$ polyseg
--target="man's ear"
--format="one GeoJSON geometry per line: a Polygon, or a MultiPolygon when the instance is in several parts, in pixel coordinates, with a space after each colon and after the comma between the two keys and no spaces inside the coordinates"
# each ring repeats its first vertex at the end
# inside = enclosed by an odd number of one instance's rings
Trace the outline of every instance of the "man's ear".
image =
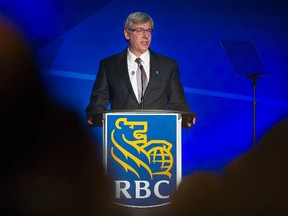
{"type": "Polygon", "coordinates": [[[127,29],[124,29],[124,36],[127,41],[128,39],[129,41],[130,37],[129,33],[127,29]]]}

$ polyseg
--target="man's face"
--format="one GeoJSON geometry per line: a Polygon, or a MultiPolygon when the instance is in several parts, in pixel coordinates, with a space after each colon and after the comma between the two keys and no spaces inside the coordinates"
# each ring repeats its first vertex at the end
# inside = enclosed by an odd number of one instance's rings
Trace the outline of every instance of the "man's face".
{"type": "Polygon", "coordinates": [[[129,49],[132,53],[138,57],[146,51],[149,47],[151,42],[152,36],[151,32],[152,28],[151,23],[149,22],[142,24],[133,24],[131,28],[131,30],[127,29],[124,30],[124,35],[127,41],[128,40],[129,42],[129,49]],[[149,31],[150,29],[150,33],[149,31]]]}

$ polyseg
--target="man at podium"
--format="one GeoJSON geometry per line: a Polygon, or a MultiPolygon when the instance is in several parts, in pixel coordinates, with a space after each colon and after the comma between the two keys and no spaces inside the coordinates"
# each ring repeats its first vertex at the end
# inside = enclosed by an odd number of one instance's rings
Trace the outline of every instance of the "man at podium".
{"type": "MultiPolygon", "coordinates": [[[[120,53],[106,58],[100,61],[98,73],[93,86],[89,104],[86,109],[87,115],[87,122],[89,126],[101,125],[101,112],[107,109],[109,103],[112,110],[133,110],[138,109],[171,110],[189,112],[191,111],[185,97],[183,87],[180,81],[180,77],[178,64],[175,60],[160,54],[156,53],[149,48],[151,42],[154,29],[154,24],[153,20],[149,15],[142,12],[136,12],[129,15],[124,24],[124,36],[128,43],[128,47],[120,53]]],[[[183,127],[190,127],[193,121],[192,116],[187,115],[183,119],[183,127]]]]}

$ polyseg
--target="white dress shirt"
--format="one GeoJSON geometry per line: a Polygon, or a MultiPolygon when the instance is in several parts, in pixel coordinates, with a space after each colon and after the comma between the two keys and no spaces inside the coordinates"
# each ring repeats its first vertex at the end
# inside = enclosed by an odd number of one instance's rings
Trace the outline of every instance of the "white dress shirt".
{"type": "MultiPolygon", "coordinates": [[[[137,57],[132,53],[130,51],[128,47],[127,58],[128,71],[129,73],[130,81],[132,85],[135,94],[137,97],[138,93],[137,82],[137,78],[136,73],[138,69],[138,65],[135,61],[137,57]]],[[[140,56],[142,63],[143,66],[146,73],[148,83],[149,83],[150,73],[149,74],[150,68],[150,53],[148,49],[147,51],[140,56]]],[[[138,101],[140,101],[140,98],[138,98],[138,101]]]]}

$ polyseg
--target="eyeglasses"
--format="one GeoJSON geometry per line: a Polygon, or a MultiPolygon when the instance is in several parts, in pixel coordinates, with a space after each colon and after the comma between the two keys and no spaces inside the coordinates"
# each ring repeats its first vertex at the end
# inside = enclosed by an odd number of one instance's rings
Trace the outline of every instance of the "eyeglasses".
{"type": "Polygon", "coordinates": [[[127,29],[133,32],[137,32],[135,33],[139,35],[145,35],[143,34],[148,33],[148,35],[152,35],[154,31],[152,30],[154,29],[151,29],[145,30],[140,28],[138,29],[127,29]]]}

